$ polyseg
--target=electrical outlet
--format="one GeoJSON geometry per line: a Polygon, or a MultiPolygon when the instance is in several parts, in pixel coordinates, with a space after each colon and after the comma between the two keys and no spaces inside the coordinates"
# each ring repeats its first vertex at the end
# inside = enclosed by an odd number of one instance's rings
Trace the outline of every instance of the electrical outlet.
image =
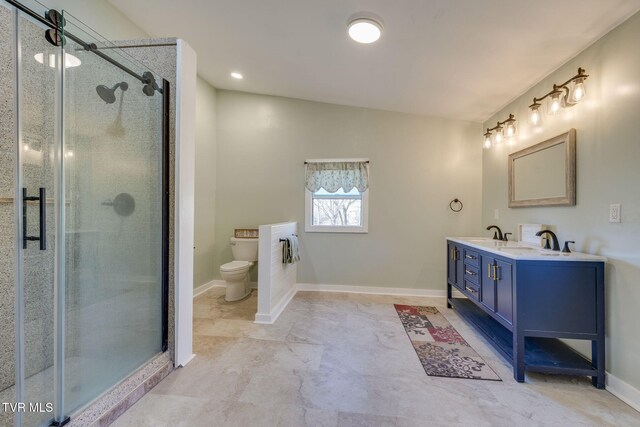
{"type": "Polygon", "coordinates": [[[610,204],[609,209],[609,222],[614,223],[620,223],[621,221],[621,205],[619,204],[610,204]]]}
{"type": "Polygon", "coordinates": [[[499,219],[499,209],[494,209],[494,219],[497,220],[499,219]]]}

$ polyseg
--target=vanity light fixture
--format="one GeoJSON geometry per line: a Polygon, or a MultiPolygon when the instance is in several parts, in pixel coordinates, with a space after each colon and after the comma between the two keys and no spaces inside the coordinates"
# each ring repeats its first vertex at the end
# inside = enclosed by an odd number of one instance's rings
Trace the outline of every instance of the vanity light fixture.
{"type": "Polygon", "coordinates": [[[487,129],[486,133],[484,135],[484,141],[483,146],[487,149],[491,148],[493,144],[500,144],[504,140],[511,140],[516,134],[515,116],[513,114],[509,114],[508,118],[503,121],[498,121],[496,126],[487,129]]]}
{"type": "Polygon", "coordinates": [[[375,19],[372,14],[366,13],[358,13],[350,18],[348,22],[348,33],[351,39],[359,43],[366,44],[374,43],[381,37],[383,28],[379,19],[375,19]]]}
{"type": "Polygon", "coordinates": [[[540,108],[542,105],[540,102],[548,98],[547,110],[547,114],[551,115],[555,115],[563,108],[571,107],[581,101],[586,95],[585,81],[588,77],[584,69],[578,67],[578,73],[565,82],[559,85],[554,84],[552,90],[540,98],[534,97],[533,102],[529,107],[530,111],[529,120],[532,125],[539,126],[542,122],[542,112],[540,108]]]}

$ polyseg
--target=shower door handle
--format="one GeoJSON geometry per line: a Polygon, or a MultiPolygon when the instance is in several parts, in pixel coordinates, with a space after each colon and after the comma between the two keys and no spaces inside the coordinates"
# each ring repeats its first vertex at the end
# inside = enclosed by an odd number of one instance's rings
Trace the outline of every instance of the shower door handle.
{"type": "Polygon", "coordinates": [[[28,241],[40,241],[40,250],[46,250],[46,189],[40,186],[39,191],[39,196],[27,196],[27,189],[23,187],[22,208],[22,212],[23,216],[22,220],[23,236],[23,249],[26,249],[28,241]],[[40,214],[39,222],[40,232],[38,237],[34,236],[27,236],[27,201],[39,201],[39,216],[40,214]]]}

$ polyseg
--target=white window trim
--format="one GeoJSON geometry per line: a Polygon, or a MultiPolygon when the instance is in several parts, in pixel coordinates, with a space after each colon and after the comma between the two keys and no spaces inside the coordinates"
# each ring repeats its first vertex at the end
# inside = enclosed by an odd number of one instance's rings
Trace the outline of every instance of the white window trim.
{"type": "MultiPolygon", "coordinates": [[[[312,192],[305,188],[305,232],[316,233],[368,233],[368,222],[369,198],[370,188],[361,193],[361,213],[362,217],[361,226],[330,226],[312,225],[312,192]]],[[[339,162],[362,161],[370,161],[366,158],[359,159],[319,159],[307,160],[307,162],[339,162]]]]}

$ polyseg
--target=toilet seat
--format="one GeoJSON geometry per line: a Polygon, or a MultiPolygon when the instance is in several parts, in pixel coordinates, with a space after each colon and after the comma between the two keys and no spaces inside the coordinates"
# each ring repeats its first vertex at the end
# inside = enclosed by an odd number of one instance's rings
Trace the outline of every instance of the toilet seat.
{"type": "Polygon", "coordinates": [[[220,270],[222,272],[231,272],[246,269],[252,265],[253,264],[248,261],[231,261],[231,262],[221,265],[220,270]]]}

